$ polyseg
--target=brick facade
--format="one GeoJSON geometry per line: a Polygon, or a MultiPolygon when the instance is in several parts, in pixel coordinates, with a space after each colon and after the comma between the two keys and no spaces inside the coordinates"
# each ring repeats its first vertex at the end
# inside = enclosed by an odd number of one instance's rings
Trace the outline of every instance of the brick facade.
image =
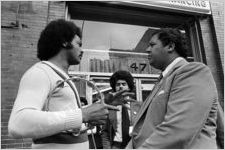
{"type": "Polygon", "coordinates": [[[224,2],[217,1],[213,1],[212,3],[211,1],[211,6],[212,16],[204,17],[199,20],[200,21],[200,25],[203,42],[205,55],[206,57],[206,62],[207,64],[210,68],[214,77],[217,86],[218,92],[219,100],[223,108],[224,106],[224,67],[224,38],[224,12],[223,10],[224,2]]]}
{"type": "Polygon", "coordinates": [[[224,1],[220,0],[211,0],[210,2],[211,4],[212,16],[214,28],[219,49],[219,55],[222,62],[222,68],[224,72],[224,1]]]}
{"type": "MultiPolygon", "coordinates": [[[[9,137],[7,129],[9,116],[17,93],[20,79],[24,72],[33,64],[39,60],[36,57],[37,41],[41,31],[46,25],[51,20],[65,17],[66,13],[65,6],[65,2],[61,2],[53,1],[49,2],[45,1],[1,1],[1,26],[2,24],[1,33],[1,83],[1,148],[30,148],[31,143],[31,139],[13,139],[9,137]],[[16,27],[16,19],[18,22],[18,27],[16,27]]],[[[212,17],[205,18],[200,21],[201,31],[202,29],[204,47],[206,55],[207,65],[211,68],[218,87],[220,99],[223,104],[223,99],[224,95],[223,90],[223,78],[224,48],[224,21],[223,2],[211,1],[212,13],[212,17]]]]}
{"type": "Polygon", "coordinates": [[[40,33],[49,21],[58,18],[65,18],[65,2],[61,2],[33,1],[23,1],[19,2],[15,1],[10,2],[6,1],[1,3],[1,23],[2,27],[1,32],[1,70],[1,110],[1,148],[30,148],[31,143],[29,139],[13,139],[8,137],[8,133],[7,129],[9,116],[16,96],[19,84],[20,79],[26,70],[38,60],[36,57],[37,43],[40,33]],[[19,27],[12,26],[16,23],[16,17],[19,22],[19,27]],[[18,15],[16,13],[18,9],[18,15]]]}
{"type": "MultiPolygon", "coordinates": [[[[224,1],[215,0],[217,1],[215,1],[210,1],[211,5],[212,14],[212,18],[211,22],[212,26],[212,34],[214,34],[214,39],[212,40],[216,41],[215,46],[215,50],[214,57],[217,61],[211,64],[217,65],[216,66],[214,73],[214,76],[216,79],[219,96],[219,99],[224,109],[224,1]]],[[[215,60],[211,58],[210,60],[215,60]]],[[[212,51],[214,50],[210,50],[208,51],[212,51]]]]}

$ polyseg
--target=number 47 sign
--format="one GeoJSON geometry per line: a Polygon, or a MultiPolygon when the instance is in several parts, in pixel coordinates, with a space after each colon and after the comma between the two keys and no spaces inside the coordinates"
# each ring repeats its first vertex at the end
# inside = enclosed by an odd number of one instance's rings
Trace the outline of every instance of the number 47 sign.
{"type": "Polygon", "coordinates": [[[147,70],[147,64],[146,63],[138,62],[132,62],[132,64],[131,62],[129,66],[132,72],[136,72],[140,73],[148,71],[147,70]]]}

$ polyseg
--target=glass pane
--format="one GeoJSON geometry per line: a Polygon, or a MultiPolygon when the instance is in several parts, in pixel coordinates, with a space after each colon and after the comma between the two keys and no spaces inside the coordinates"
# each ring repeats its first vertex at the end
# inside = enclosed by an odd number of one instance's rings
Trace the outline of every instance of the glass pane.
{"type": "MultiPolygon", "coordinates": [[[[82,42],[82,48],[84,52],[83,57],[80,64],[75,66],[76,65],[70,66],[70,71],[99,72],[108,72],[112,73],[118,70],[127,70],[132,73],[141,74],[158,74],[160,71],[150,66],[148,58],[146,52],[152,33],[160,28],[152,28],[154,27],[136,25],[115,23],[111,22],[92,21],[86,20],[70,20],[77,24],[82,30],[83,35],[82,42]]],[[[189,50],[188,58],[189,62],[193,54],[189,50]]],[[[188,34],[181,28],[181,32],[185,35],[188,34]]]]}
{"type": "Polygon", "coordinates": [[[150,94],[154,87],[155,86],[156,80],[141,80],[141,88],[142,96],[142,100],[145,101],[146,99],[150,94]]]}
{"type": "Polygon", "coordinates": [[[144,102],[149,95],[150,95],[151,91],[142,91],[142,99],[144,102]]]}
{"type": "MultiPolygon", "coordinates": [[[[91,81],[93,81],[98,89],[99,89],[102,94],[103,92],[103,96],[104,95],[108,93],[113,91],[112,90],[109,83],[109,78],[98,77],[95,77],[91,78],[91,81]]],[[[92,102],[95,102],[97,99],[98,101],[99,95],[96,89],[92,89],[92,93],[93,97],[92,98],[92,102]]]]}
{"type": "Polygon", "coordinates": [[[139,44],[140,45],[141,40],[146,31],[148,31],[149,27],[145,26],[130,25],[126,24],[110,23],[104,22],[77,20],[73,20],[81,29],[82,27],[83,35],[83,43],[82,48],[87,49],[108,50],[126,50],[133,51],[137,50],[137,45],[139,44]]]}

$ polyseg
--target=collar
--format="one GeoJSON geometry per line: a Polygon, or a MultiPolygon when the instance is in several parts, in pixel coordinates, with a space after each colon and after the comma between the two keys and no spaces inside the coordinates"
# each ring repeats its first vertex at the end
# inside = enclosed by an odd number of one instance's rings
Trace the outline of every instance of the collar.
{"type": "Polygon", "coordinates": [[[69,77],[69,75],[60,68],[54,64],[49,61],[41,61],[46,63],[58,71],[62,74],[68,79],[69,77]]]}
{"type": "MultiPolygon", "coordinates": [[[[60,73],[67,79],[71,79],[70,78],[69,75],[60,68],[54,64],[48,61],[41,61],[49,65],[60,73]]],[[[81,104],[78,92],[74,83],[75,82],[73,82],[70,80],[68,82],[68,83],[74,91],[74,92],[76,99],[78,107],[80,107],[81,109],[81,104]]]]}
{"type": "Polygon", "coordinates": [[[163,77],[165,77],[170,70],[180,61],[185,59],[181,57],[178,57],[172,61],[166,68],[162,73],[163,77]]]}

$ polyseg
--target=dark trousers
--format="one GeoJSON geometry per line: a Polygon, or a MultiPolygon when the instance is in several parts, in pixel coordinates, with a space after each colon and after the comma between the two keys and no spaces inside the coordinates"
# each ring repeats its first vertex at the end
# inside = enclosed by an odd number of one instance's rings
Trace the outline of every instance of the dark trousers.
{"type": "MultiPolygon", "coordinates": [[[[99,134],[94,134],[95,142],[97,149],[102,149],[102,147],[103,149],[102,142],[101,138],[99,134]]],[[[95,149],[92,137],[92,135],[88,135],[89,143],[89,149],[95,149]]]]}
{"type": "Polygon", "coordinates": [[[121,142],[119,142],[113,141],[112,145],[112,149],[124,149],[126,145],[125,145],[121,142]]]}

